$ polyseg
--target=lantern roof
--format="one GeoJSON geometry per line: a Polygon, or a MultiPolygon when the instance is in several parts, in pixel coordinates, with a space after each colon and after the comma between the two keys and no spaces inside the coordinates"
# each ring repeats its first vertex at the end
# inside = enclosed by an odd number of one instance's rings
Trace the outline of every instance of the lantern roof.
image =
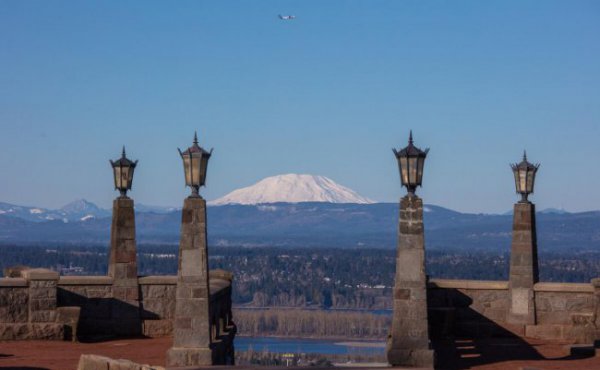
{"type": "Polygon", "coordinates": [[[404,148],[399,151],[394,150],[394,152],[398,158],[403,157],[426,157],[427,154],[429,150],[428,148],[424,150],[424,151],[414,145],[413,142],[412,129],[410,132],[408,146],[404,148]]]}
{"type": "Polygon", "coordinates": [[[129,160],[126,156],[125,146],[123,146],[121,159],[120,157],[117,161],[110,161],[113,167],[118,167],[116,166],[125,167],[135,167],[138,161],[133,161],[129,160]]]}
{"type": "Polygon", "coordinates": [[[536,164],[530,163],[527,159],[526,151],[524,151],[523,158],[521,162],[520,163],[510,164],[514,171],[515,170],[526,170],[531,171],[536,170],[539,168],[540,164],[536,164]]]}
{"type": "Polygon", "coordinates": [[[180,154],[183,155],[197,153],[206,154],[210,156],[212,152],[212,150],[209,152],[204,149],[198,145],[197,133],[195,131],[193,145],[187,149],[183,152],[180,151],[180,154]]]}

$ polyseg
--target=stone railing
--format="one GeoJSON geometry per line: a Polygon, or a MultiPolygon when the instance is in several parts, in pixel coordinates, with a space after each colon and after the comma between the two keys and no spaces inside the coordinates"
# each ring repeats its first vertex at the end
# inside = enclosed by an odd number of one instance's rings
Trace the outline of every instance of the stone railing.
{"type": "Polygon", "coordinates": [[[600,284],[596,287],[591,283],[538,283],[534,285],[535,325],[515,325],[507,322],[510,302],[508,281],[488,281],[431,279],[428,284],[428,304],[431,332],[434,336],[461,335],[478,337],[495,336],[522,336],[533,338],[579,343],[592,343],[596,334],[596,319],[600,313],[598,301],[600,284]]]}
{"type": "MultiPolygon", "coordinates": [[[[154,337],[171,335],[175,308],[176,276],[148,276],[138,278],[138,288],[140,292],[139,307],[126,304],[113,296],[113,278],[106,276],[60,276],[56,272],[45,269],[25,269],[19,272],[21,277],[0,278],[0,340],[43,339],[59,339],[89,336],[116,336],[114,328],[119,325],[119,317],[123,317],[122,312],[134,310],[141,318],[141,332],[147,336],[154,337]]],[[[224,356],[233,350],[233,344],[236,328],[232,318],[231,287],[233,275],[225,270],[211,270],[210,275],[210,323],[214,353],[224,356]]]]}
{"type": "Polygon", "coordinates": [[[57,285],[59,277],[58,273],[45,269],[27,269],[18,272],[21,277],[0,278],[0,340],[58,339],[68,338],[72,337],[73,331],[79,312],[78,308],[61,308],[57,306],[57,285]]]}

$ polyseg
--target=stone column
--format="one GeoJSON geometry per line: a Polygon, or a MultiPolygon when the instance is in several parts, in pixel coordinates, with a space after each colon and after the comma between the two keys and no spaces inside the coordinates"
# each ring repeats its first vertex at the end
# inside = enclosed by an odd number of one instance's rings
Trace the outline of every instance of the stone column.
{"type": "Polygon", "coordinates": [[[62,340],[64,335],[63,326],[62,324],[57,323],[57,285],[59,278],[59,273],[47,269],[37,268],[22,271],[22,277],[28,281],[29,287],[29,310],[28,314],[29,322],[30,339],[47,339],[62,340]]]}
{"type": "Polygon", "coordinates": [[[137,262],[135,232],[135,222],[134,203],[132,199],[124,197],[119,197],[113,201],[113,213],[111,231],[111,241],[108,272],[109,276],[113,278],[113,284],[112,289],[113,293],[112,314],[114,330],[119,335],[141,335],[141,321],[139,307],[139,296],[137,262]]]}
{"type": "Polygon", "coordinates": [[[174,337],[173,346],[167,352],[167,367],[203,366],[213,364],[211,345],[211,333],[209,307],[210,303],[209,280],[206,223],[206,201],[199,197],[189,197],[184,202],[182,214],[181,236],[179,249],[178,272],[175,315],[173,333],[174,337]]]}
{"type": "Polygon", "coordinates": [[[536,321],[535,314],[534,284],[538,282],[539,278],[538,268],[537,245],[535,213],[535,205],[529,202],[519,202],[514,205],[513,231],[511,251],[509,281],[510,306],[508,315],[507,322],[512,324],[527,325],[535,325],[536,321]]]}
{"type": "Polygon", "coordinates": [[[393,366],[405,366],[432,367],[434,363],[434,352],[430,348],[428,329],[425,260],[424,231],[423,222],[423,204],[421,199],[414,195],[408,195],[400,200],[400,215],[396,267],[395,284],[393,292],[393,309],[392,328],[388,338],[387,349],[388,362],[393,366]]]}

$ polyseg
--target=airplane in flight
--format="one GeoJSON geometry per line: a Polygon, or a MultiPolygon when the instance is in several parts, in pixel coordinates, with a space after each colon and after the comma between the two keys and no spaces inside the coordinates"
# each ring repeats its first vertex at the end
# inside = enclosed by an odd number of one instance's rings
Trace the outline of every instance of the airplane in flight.
{"type": "Polygon", "coordinates": [[[294,15],[284,15],[286,16],[279,14],[279,19],[284,20],[292,20],[296,18],[296,16],[294,15]]]}

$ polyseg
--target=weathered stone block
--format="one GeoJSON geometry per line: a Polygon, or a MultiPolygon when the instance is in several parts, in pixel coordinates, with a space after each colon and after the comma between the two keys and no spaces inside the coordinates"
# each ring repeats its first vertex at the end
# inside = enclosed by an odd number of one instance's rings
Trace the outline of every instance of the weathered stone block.
{"type": "Polygon", "coordinates": [[[56,286],[55,286],[51,288],[30,288],[29,292],[31,300],[32,299],[55,299],[56,297],[56,286]]]}
{"type": "Polygon", "coordinates": [[[160,337],[172,335],[173,331],[173,320],[143,320],[143,334],[150,337],[160,337]]]}
{"type": "Polygon", "coordinates": [[[180,274],[186,276],[207,276],[206,261],[206,255],[204,250],[198,249],[192,249],[188,250],[181,250],[181,270],[180,274]]]}
{"type": "Polygon", "coordinates": [[[209,295],[209,293],[207,287],[195,287],[191,289],[191,298],[202,298],[207,299],[209,295]]]}
{"type": "Polygon", "coordinates": [[[181,348],[173,347],[168,350],[166,362],[168,367],[205,366],[212,365],[212,353],[210,349],[206,348],[181,348]]]}
{"type": "Polygon", "coordinates": [[[152,366],[143,364],[138,364],[128,360],[120,359],[113,359],[106,357],[97,355],[83,354],[80,358],[77,370],[164,370],[163,367],[152,366]]]}
{"type": "Polygon", "coordinates": [[[146,313],[143,313],[144,317],[150,318],[154,318],[157,316],[164,319],[171,318],[174,316],[175,306],[175,300],[163,299],[147,299],[143,301],[143,310],[146,313]]]}
{"type": "Polygon", "coordinates": [[[30,286],[39,287],[47,287],[52,285],[44,285],[46,284],[50,284],[54,283],[55,284],[59,277],[58,272],[47,269],[41,268],[36,268],[32,269],[27,269],[22,271],[22,277],[30,281],[30,286]],[[38,280],[42,280],[46,282],[41,283],[37,286],[35,282],[32,286],[32,282],[38,280]]]}
{"type": "Polygon", "coordinates": [[[388,362],[393,366],[408,366],[426,368],[433,368],[435,360],[434,355],[434,351],[427,349],[408,350],[400,349],[390,349],[387,354],[388,362]]]}
{"type": "Polygon", "coordinates": [[[54,299],[31,299],[30,302],[30,311],[48,310],[52,310],[56,309],[56,300],[54,299]]]}
{"type": "Polygon", "coordinates": [[[30,338],[30,332],[28,324],[24,323],[0,323],[0,340],[24,340],[30,338]]]}
{"type": "Polygon", "coordinates": [[[411,299],[410,298],[411,294],[411,290],[409,289],[404,289],[398,288],[400,289],[394,289],[394,299],[405,300],[411,299]]]}
{"type": "Polygon", "coordinates": [[[61,340],[64,338],[64,327],[62,324],[54,323],[33,323],[28,326],[31,332],[31,339],[61,340]]]}
{"type": "Polygon", "coordinates": [[[57,317],[57,311],[55,310],[43,310],[39,311],[32,311],[31,313],[30,322],[35,323],[42,323],[55,322],[57,317]]]}

